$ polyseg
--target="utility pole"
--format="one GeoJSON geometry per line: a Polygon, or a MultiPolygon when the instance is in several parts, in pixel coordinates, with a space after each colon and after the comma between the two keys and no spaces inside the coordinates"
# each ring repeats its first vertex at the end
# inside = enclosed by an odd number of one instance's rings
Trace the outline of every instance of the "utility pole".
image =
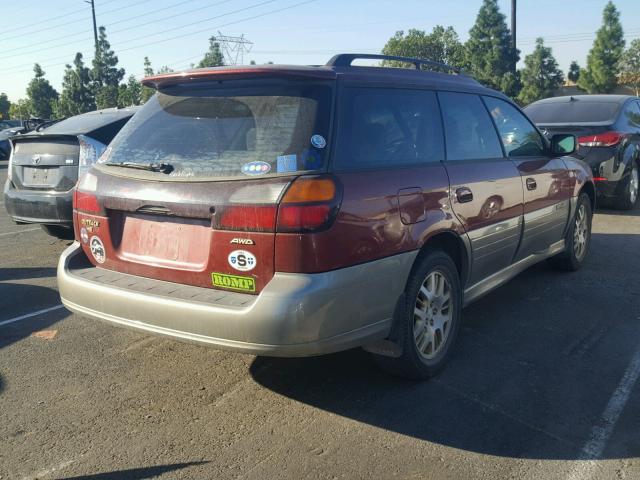
{"type": "Polygon", "coordinates": [[[518,0],[511,0],[511,30],[512,42],[512,46],[515,50],[516,46],[516,1],[518,0]]]}
{"type": "MultiPolygon", "coordinates": [[[[512,43],[512,47],[515,51],[516,47],[516,1],[518,0],[511,0],[511,31],[512,43]]],[[[516,65],[514,63],[514,74],[516,70],[516,65]]]]}
{"type": "Polygon", "coordinates": [[[242,65],[245,54],[250,52],[253,45],[253,43],[245,38],[244,34],[238,37],[236,36],[227,36],[218,31],[218,35],[215,36],[215,40],[219,43],[227,65],[242,65]]]}
{"type": "Polygon", "coordinates": [[[86,3],[91,5],[93,24],[94,35],[95,49],[97,52],[98,48],[98,37],[96,20],[94,0],[84,0],[85,2],[86,3]]]}

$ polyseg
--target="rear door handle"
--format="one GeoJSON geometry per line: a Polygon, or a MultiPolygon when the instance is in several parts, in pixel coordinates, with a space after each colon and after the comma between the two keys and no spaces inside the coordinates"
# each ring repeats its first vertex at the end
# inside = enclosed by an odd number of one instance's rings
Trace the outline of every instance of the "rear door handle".
{"type": "Polygon", "coordinates": [[[535,179],[533,178],[527,178],[526,181],[526,186],[528,190],[534,190],[537,188],[537,184],[535,179]]]}
{"type": "Polygon", "coordinates": [[[461,187],[456,190],[456,197],[459,203],[467,203],[472,201],[473,199],[473,194],[471,190],[467,187],[461,187]]]}

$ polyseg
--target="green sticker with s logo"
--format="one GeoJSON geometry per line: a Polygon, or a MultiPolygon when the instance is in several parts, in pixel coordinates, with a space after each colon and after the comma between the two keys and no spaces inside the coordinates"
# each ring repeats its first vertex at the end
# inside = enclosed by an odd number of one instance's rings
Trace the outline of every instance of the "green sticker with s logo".
{"type": "Polygon", "coordinates": [[[255,292],[255,279],[251,277],[237,276],[214,272],[212,274],[212,281],[214,286],[248,292],[255,292]]]}

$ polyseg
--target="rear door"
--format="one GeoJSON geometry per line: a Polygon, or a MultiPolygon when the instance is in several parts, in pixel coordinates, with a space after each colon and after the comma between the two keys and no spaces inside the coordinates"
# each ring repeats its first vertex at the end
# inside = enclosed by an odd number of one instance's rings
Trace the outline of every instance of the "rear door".
{"type": "Polygon", "coordinates": [[[519,172],[515,164],[504,157],[503,150],[487,109],[478,95],[465,93],[442,92],[438,94],[444,123],[446,143],[446,168],[450,179],[453,210],[464,226],[472,246],[471,285],[510,265],[514,259],[520,239],[523,210],[523,191],[519,172]]]}
{"type": "Polygon", "coordinates": [[[519,110],[509,103],[501,99],[485,96],[484,100],[490,112],[500,136],[506,155],[516,166],[522,179],[524,195],[524,226],[522,242],[517,255],[517,259],[522,259],[534,253],[543,251],[563,238],[570,211],[570,202],[575,186],[575,177],[571,176],[562,159],[550,157],[543,139],[535,127],[519,110]]]}

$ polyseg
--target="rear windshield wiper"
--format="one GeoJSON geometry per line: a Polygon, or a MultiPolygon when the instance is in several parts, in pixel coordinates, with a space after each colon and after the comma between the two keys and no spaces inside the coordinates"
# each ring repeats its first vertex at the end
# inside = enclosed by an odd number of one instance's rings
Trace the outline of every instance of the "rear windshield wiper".
{"type": "Polygon", "coordinates": [[[169,164],[163,163],[148,163],[148,164],[129,162],[108,162],[103,165],[111,166],[136,169],[157,172],[165,173],[167,174],[173,171],[173,166],[169,164]]]}

